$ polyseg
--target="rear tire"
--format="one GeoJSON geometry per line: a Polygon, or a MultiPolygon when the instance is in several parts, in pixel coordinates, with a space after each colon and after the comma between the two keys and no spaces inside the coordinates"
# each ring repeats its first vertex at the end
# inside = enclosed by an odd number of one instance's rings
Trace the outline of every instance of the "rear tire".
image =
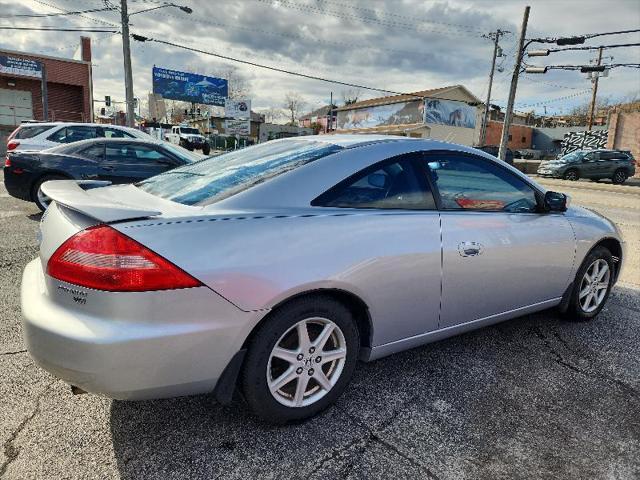
{"type": "Polygon", "coordinates": [[[573,181],[577,181],[579,178],[579,174],[577,170],[575,169],[568,169],[563,175],[563,179],[566,180],[573,181]]]}
{"type": "Polygon", "coordinates": [[[41,187],[44,182],[52,180],[65,180],[69,178],[59,175],[45,175],[36,181],[32,189],[32,199],[39,209],[44,212],[50,203],[50,199],[43,194],[41,190],[41,187]]]}
{"type": "Polygon", "coordinates": [[[278,310],[258,328],[248,346],[248,351],[243,367],[241,384],[244,396],[251,410],[265,421],[279,424],[305,419],[315,415],[331,405],[342,393],[349,382],[357,362],[359,347],[359,334],[351,313],[345,306],[330,297],[318,295],[294,300],[278,310]],[[321,332],[330,332],[323,343],[321,332]],[[308,343],[304,336],[304,331],[308,332],[308,343]]]}
{"type": "Polygon", "coordinates": [[[566,315],[570,319],[576,321],[587,321],[598,315],[606,303],[613,284],[615,268],[611,252],[607,248],[599,246],[593,249],[587,256],[578,270],[575,280],[566,315]]]}
{"type": "Polygon", "coordinates": [[[612,177],[612,183],[615,184],[622,184],[626,181],[627,177],[627,172],[623,169],[619,169],[614,172],[614,173],[612,177]]]}

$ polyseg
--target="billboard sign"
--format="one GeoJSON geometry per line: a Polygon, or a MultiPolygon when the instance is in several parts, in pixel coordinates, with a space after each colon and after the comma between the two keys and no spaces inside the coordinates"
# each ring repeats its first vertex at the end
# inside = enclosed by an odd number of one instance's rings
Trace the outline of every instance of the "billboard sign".
{"type": "Polygon", "coordinates": [[[436,98],[426,98],[424,106],[424,123],[431,124],[441,124],[451,126],[467,128],[475,128],[477,111],[476,107],[471,106],[466,103],[458,101],[438,99],[436,98]]]}
{"type": "Polygon", "coordinates": [[[0,73],[12,75],[17,75],[38,78],[42,78],[42,64],[39,62],[34,60],[7,55],[0,55],[0,73]]]}
{"type": "Polygon", "coordinates": [[[345,130],[377,127],[383,126],[420,123],[423,121],[422,102],[418,100],[414,101],[402,102],[356,109],[339,111],[337,117],[338,129],[345,130]]]}
{"type": "Polygon", "coordinates": [[[228,82],[224,79],[162,68],[153,66],[153,93],[162,95],[163,99],[169,99],[204,104],[211,105],[224,106],[226,97],[228,96],[228,82]]]}
{"type": "Polygon", "coordinates": [[[225,133],[230,135],[249,136],[251,132],[250,125],[250,120],[236,120],[227,119],[225,122],[225,133]]]}
{"type": "Polygon", "coordinates": [[[229,118],[249,120],[250,118],[251,104],[251,100],[230,99],[226,99],[225,104],[225,117],[229,118]]]}

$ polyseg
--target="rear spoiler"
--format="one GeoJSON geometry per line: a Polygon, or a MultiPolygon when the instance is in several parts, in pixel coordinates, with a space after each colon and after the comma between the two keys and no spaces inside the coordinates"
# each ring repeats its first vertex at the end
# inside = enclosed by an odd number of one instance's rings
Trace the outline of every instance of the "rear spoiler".
{"type": "Polygon", "coordinates": [[[99,181],[54,180],[45,182],[41,186],[42,192],[55,202],[69,209],[79,212],[102,222],[110,222],[148,217],[160,215],[160,211],[143,209],[117,202],[114,197],[114,192],[107,188],[104,192],[95,191],[90,194],[85,190],[107,186],[111,182],[99,181]]]}

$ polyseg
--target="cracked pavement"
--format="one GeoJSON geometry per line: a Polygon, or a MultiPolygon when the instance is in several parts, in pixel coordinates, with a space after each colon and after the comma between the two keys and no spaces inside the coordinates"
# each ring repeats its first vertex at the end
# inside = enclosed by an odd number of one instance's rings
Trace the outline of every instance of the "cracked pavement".
{"type": "Polygon", "coordinates": [[[286,426],[269,426],[250,416],[240,400],[224,408],[205,396],[133,403],[110,400],[92,395],[72,396],[68,386],[37,367],[26,352],[20,336],[19,287],[22,267],[37,254],[35,235],[39,218],[36,207],[9,197],[0,187],[0,294],[2,301],[0,335],[0,477],[10,479],[106,479],[258,478],[355,479],[395,478],[448,479],[551,478],[631,479],[640,477],[640,213],[640,189],[594,186],[554,181],[549,187],[570,193],[575,203],[593,207],[618,222],[629,244],[629,256],[623,276],[603,313],[593,322],[570,324],[548,310],[358,366],[351,386],[334,407],[305,423],[286,426]]]}

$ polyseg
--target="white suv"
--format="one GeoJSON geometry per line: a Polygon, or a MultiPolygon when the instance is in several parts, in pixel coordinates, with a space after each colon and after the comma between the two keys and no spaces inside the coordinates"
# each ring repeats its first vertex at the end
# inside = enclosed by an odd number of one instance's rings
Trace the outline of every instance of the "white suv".
{"type": "Polygon", "coordinates": [[[50,122],[46,123],[22,123],[7,139],[7,151],[18,151],[23,150],[38,151],[50,148],[65,143],[71,143],[81,140],[99,137],[114,138],[131,138],[152,139],[149,135],[142,131],[132,128],[113,125],[83,123],[50,122]]]}

